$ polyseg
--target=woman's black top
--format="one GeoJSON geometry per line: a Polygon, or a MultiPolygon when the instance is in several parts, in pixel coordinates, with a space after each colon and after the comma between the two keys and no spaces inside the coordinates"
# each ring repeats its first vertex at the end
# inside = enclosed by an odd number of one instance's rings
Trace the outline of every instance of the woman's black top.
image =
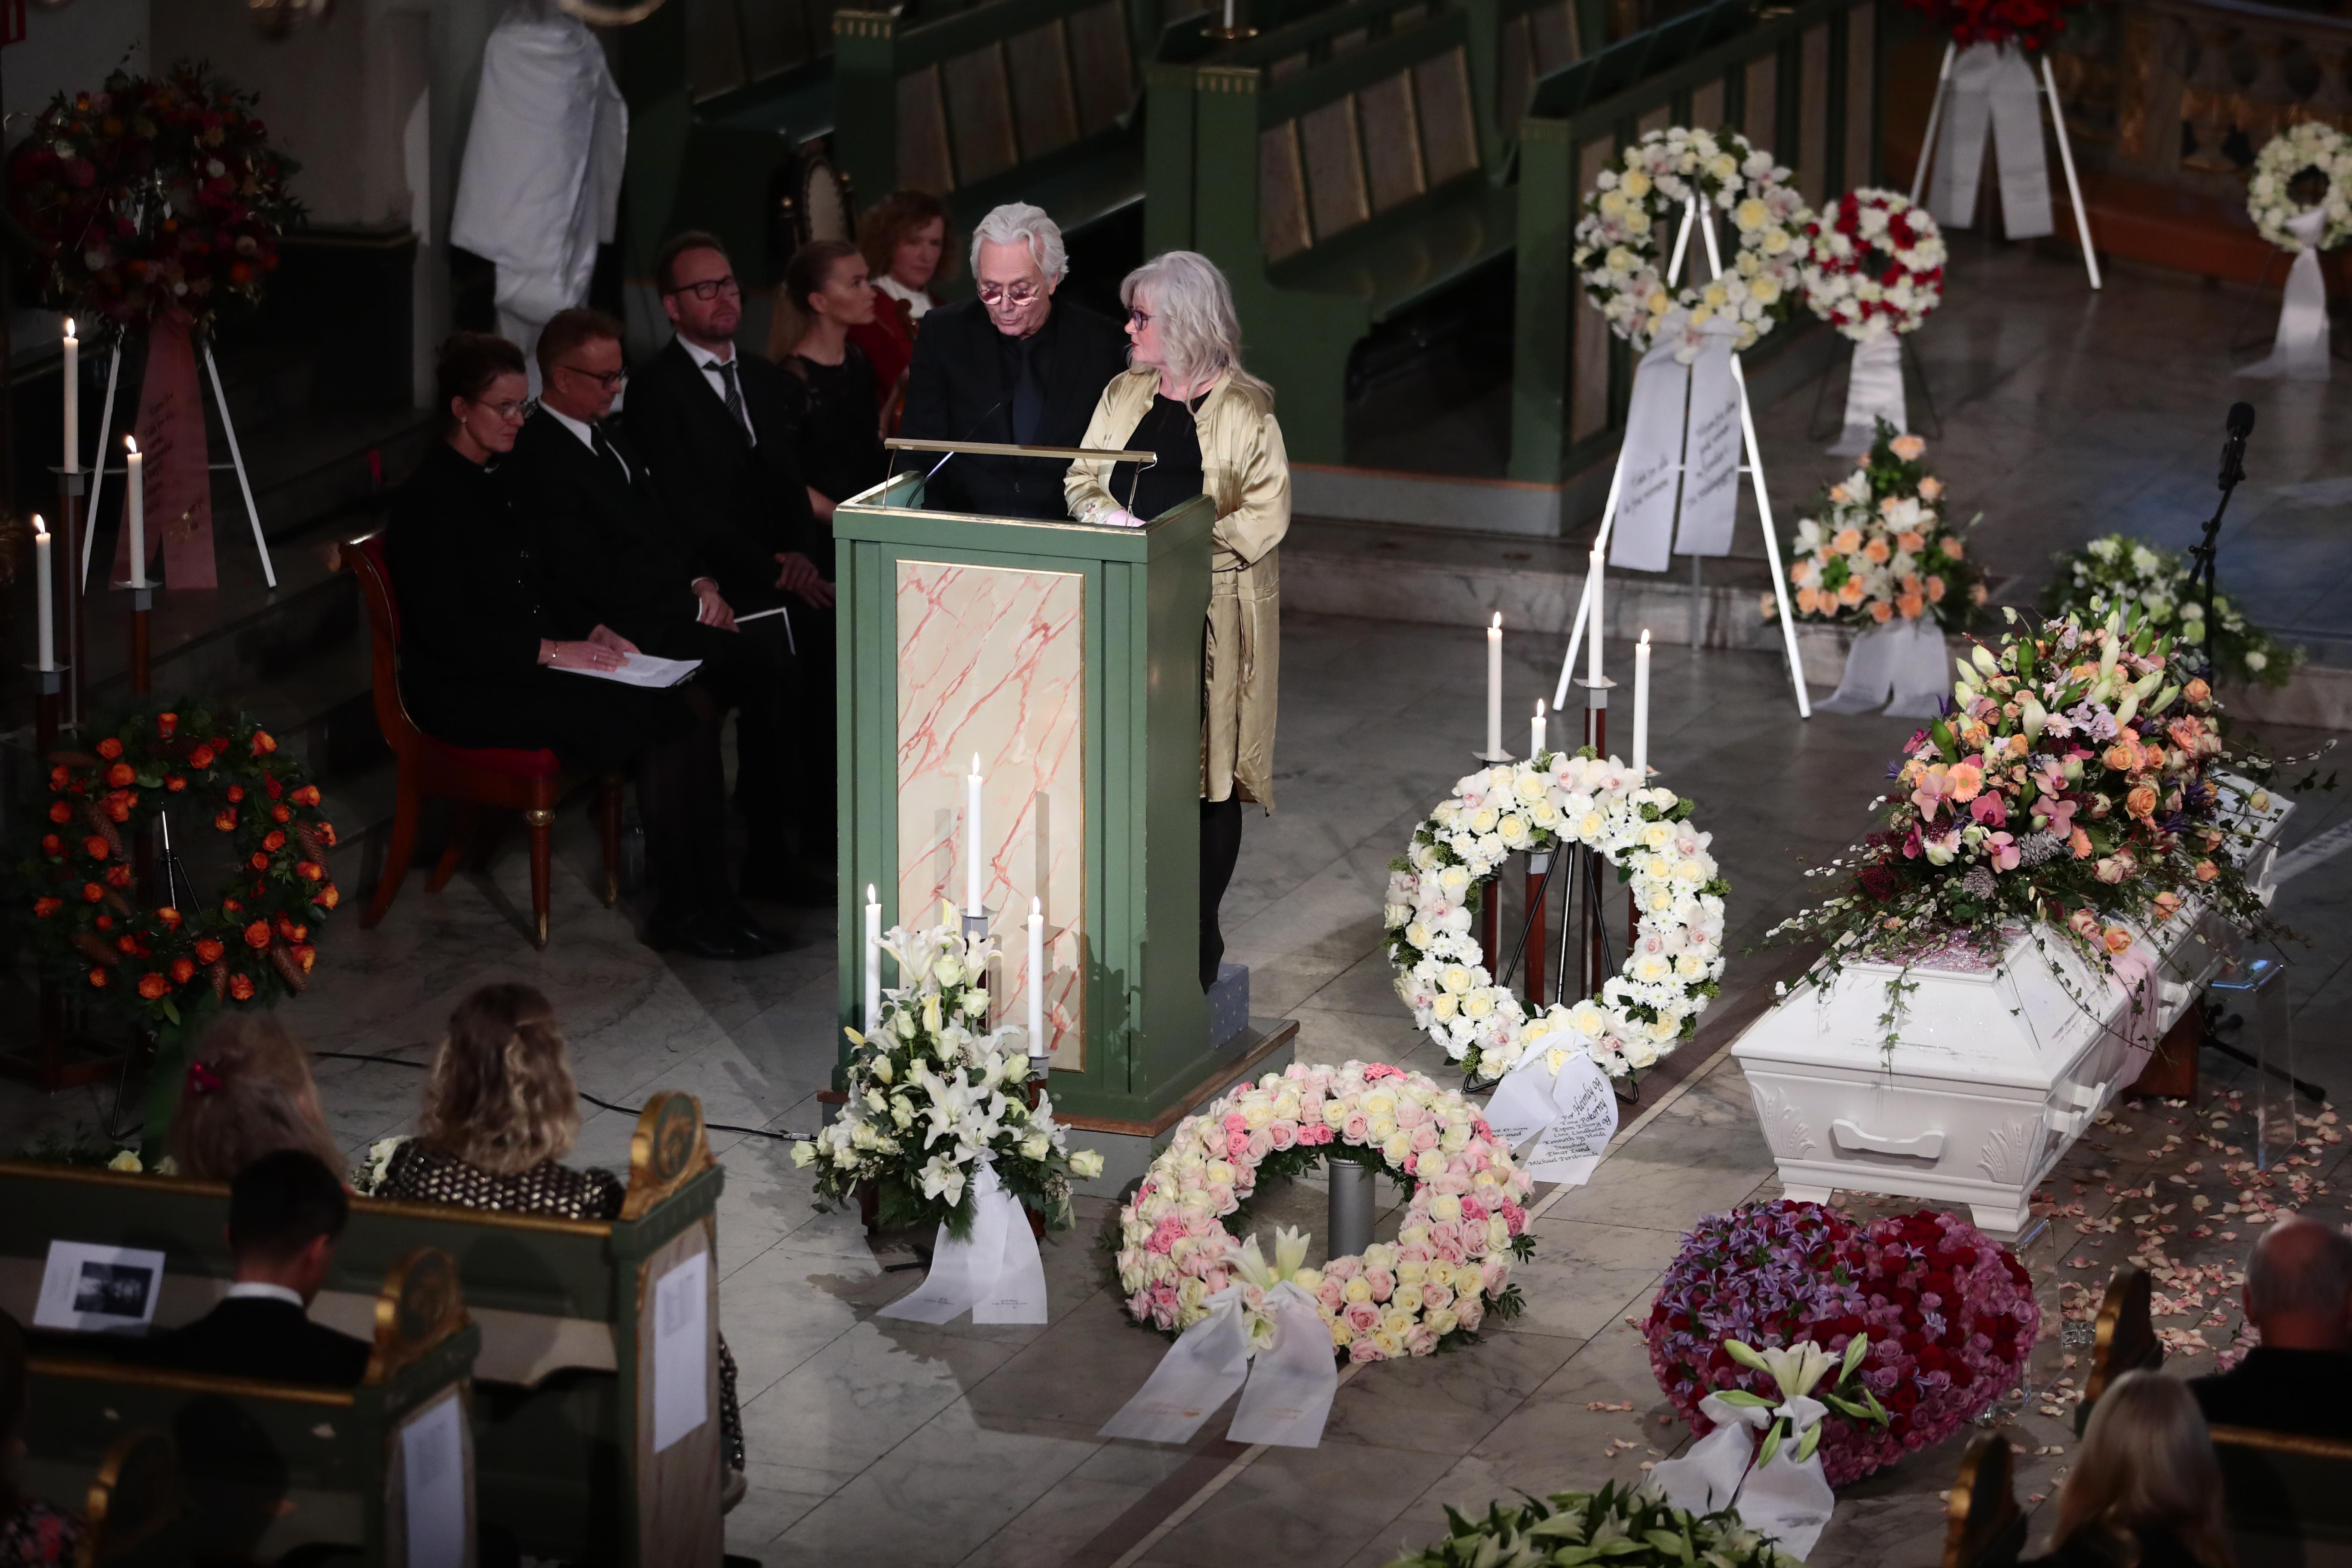
{"type": "Polygon", "coordinates": [[[1153,520],[1203,491],[1203,469],[1194,411],[1198,405],[1155,395],[1151,405],[1123,444],[1129,449],[1155,451],[1159,460],[1136,478],[1136,463],[1115,464],[1108,489],[1118,503],[1140,520],[1153,520]],[[1130,483],[1135,486],[1132,502],[1129,500],[1130,483]]]}
{"type": "Polygon", "coordinates": [[[839,365],[825,365],[794,353],[785,364],[804,391],[797,416],[799,465],[806,485],[837,503],[874,486],[884,478],[887,465],[879,430],[877,385],[871,363],[856,343],[845,343],[845,358],[839,365]]]}
{"type": "Polygon", "coordinates": [[[543,595],[543,574],[522,526],[488,467],[471,462],[445,441],[436,441],[394,501],[384,549],[399,619],[399,685],[409,715],[425,734],[457,747],[553,751],[569,771],[599,771],[622,765],[648,744],[680,732],[694,721],[678,689],[650,690],[538,665],[541,640],[578,640],[595,628],[572,623],[543,595]]]}

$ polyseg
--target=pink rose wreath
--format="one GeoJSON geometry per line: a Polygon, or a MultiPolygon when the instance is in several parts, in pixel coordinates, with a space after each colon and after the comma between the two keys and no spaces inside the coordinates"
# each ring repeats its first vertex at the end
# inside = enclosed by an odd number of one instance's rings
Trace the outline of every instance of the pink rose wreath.
{"type": "Polygon", "coordinates": [[[1277,1245],[1278,1272],[1314,1298],[1339,1354],[1358,1363],[1428,1353],[1473,1340],[1485,1319],[1515,1316],[1523,1306],[1509,1264],[1533,1255],[1525,1204],[1532,1184],[1469,1100],[1421,1074],[1352,1060],[1338,1066],[1298,1064],[1238,1086],[1181,1125],[1120,1213],[1119,1279],[1134,1321],[1175,1335],[1207,1316],[1209,1298],[1239,1282],[1253,1340],[1263,1344],[1273,1334],[1264,1299],[1276,1284],[1255,1248],[1235,1240],[1247,1204],[1265,1177],[1300,1175],[1323,1159],[1347,1159],[1372,1166],[1412,1190],[1397,1238],[1307,1269],[1290,1247],[1277,1245]]]}

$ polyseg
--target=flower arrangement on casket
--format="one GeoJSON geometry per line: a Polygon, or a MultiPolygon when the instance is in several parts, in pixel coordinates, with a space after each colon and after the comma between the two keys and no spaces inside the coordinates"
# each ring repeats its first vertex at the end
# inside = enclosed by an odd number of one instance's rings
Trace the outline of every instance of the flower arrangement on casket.
{"type": "MultiPolygon", "coordinates": [[[[1928,616],[1948,629],[1964,626],[1989,594],[1982,574],[1968,555],[1963,535],[1981,516],[1955,530],[1944,517],[1944,485],[1926,469],[1926,443],[1916,435],[1899,435],[1882,418],[1874,443],[1858,469],[1806,505],[1798,520],[1790,548],[1794,607],[1800,617],[1857,628],[1928,616]]],[[[1775,613],[1775,600],[1768,595],[1760,602],[1767,616],[1775,613]]]]}
{"type": "Polygon", "coordinates": [[[1914,331],[1940,303],[1948,249],[1931,214],[1895,191],[1866,187],[1849,192],[1807,223],[1808,252],[1801,272],[1807,303],[1815,315],[1857,342],[1914,331]]]}
{"type": "Polygon", "coordinates": [[[1524,1204],[1532,1184],[1471,1102],[1421,1074],[1353,1060],[1339,1065],[1299,1063],[1237,1087],[1179,1126],[1119,1215],[1118,1279],[1132,1320],[1174,1336],[1208,1315],[1210,1299],[1238,1284],[1254,1342],[1270,1343],[1274,1323],[1265,1309],[1266,1290],[1288,1279],[1315,1299],[1337,1352],[1355,1363],[1429,1354],[1469,1341],[1487,1317],[1508,1318],[1522,1310],[1519,1288],[1509,1280],[1510,1262],[1533,1255],[1524,1204]],[[1234,1238],[1252,1196],[1269,1177],[1296,1177],[1327,1159],[1347,1159],[1388,1175],[1411,1191],[1395,1240],[1328,1260],[1321,1269],[1299,1268],[1304,1248],[1277,1247],[1278,1269],[1265,1269],[1253,1236],[1244,1247],[1234,1238]]]}
{"type": "Polygon", "coordinates": [[[897,961],[902,986],[886,992],[880,1021],[872,1037],[844,1029],[854,1048],[845,1070],[845,1102],[835,1120],[792,1150],[796,1167],[815,1167],[818,1208],[848,1205],[866,1183],[876,1190],[877,1223],[885,1228],[945,1226],[955,1237],[969,1236],[975,1212],[973,1192],[980,1162],[991,1163],[1003,1187],[1055,1230],[1071,1225],[1070,1179],[1099,1175],[1103,1158],[1093,1151],[1072,1151],[1042,1089],[1034,1110],[1026,1101],[1026,1031],[1015,1025],[986,1029],[990,998],[983,984],[994,938],[965,938],[956,924],[913,931],[894,927],[881,944],[897,961]]]}
{"type": "MultiPolygon", "coordinates": [[[[2267,800],[2222,771],[2225,763],[2247,777],[2265,776],[2275,764],[2225,751],[2219,706],[2208,682],[2187,668],[2173,640],[2140,605],[2114,610],[2103,626],[2062,617],[2033,626],[2017,616],[1997,647],[1975,646],[1943,714],[1914,735],[1887,772],[1895,788],[1877,801],[1881,825],[1845,856],[1807,874],[1839,879],[1842,890],[1776,926],[1769,936],[1830,939],[1805,978],[1823,984],[1847,963],[1871,958],[1906,963],[1937,947],[1967,951],[1995,969],[2016,931],[2056,931],[2103,973],[2144,934],[2199,900],[2241,930],[2263,937],[2283,934],[2231,852],[2247,835],[2237,824],[2242,803],[2262,812],[2267,800]]],[[[1884,1022],[1893,1041],[1907,982],[1898,972],[1884,1022]]]]}
{"type": "Polygon", "coordinates": [[[52,308],[123,327],[165,309],[178,310],[205,331],[225,299],[254,300],[278,261],[278,236],[302,214],[287,184],[297,164],[270,147],[255,95],[229,87],[199,65],[181,61],[159,78],[114,71],[100,91],[56,97],[8,159],[9,211],[38,246],[43,303],[52,308]]]}
{"type": "Polygon", "coordinates": [[[2252,623],[2227,596],[2216,592],[2209,625],[2200,592],[2184,592],[2187,565],[2182,554],[2118,533],[2090,541],[2079,550],[2060,553],[2041,601],[2045,615],[2101,621],[2114,609],[2137,605],[2155,626],[2170,630],[2191,655],[2201,650],[2222,679],[2283,687],[2302,658],[2301,650],[2285,647],[2252,623]]]}
{"type": "Polygon", "coordinates": [[[1745,1205],[1699,1222],[1667,1270],[1643,1330],[1653,1371],[1667,1397],[1703,1436],[1714,1425],[1698,1408],[1706,1396],[1730,1387],[1769,1398],[1778,1393],[1769,1369],[1727,1347],[1733,1340],[1768,1351],[1811,1342],[1841,1357],[1859,1336],[1869,1342],[1843,1399],[1835,1399],[1818,1429],[1824,1472],[1832,1486],[1845,1485],[1945,1438],[2015,1385],[2040,1329],[2030,1276],[2011,1253],[1953,1215],[1929,1210],[1859,1224],[1819,1205],[1776,1200],[1745,1205]]]}
{"type": "Polygon", "coordinates": [[[1466,1517],[1448,1505],[1449,1533],[1443,1539],[1394,1563],[1390,1568],[1526,1568],[1540,1564],[1603,1563],[1620,1568],[1798,1568],[1800,1560],[1777,1549],[1759,1532],[1743,1526],[1733,1510],[1700,1516],[1670,1505],[1654,1484],[1627,1487],[1612,1481],[1594,1493],[1559,1493],[1511,1505],[1493,1503],[1485,1517],[1466,1517]]]}
{"type": "Polygon", "coordinates": [[[1468,774],[1414,831],[1407,855],[1393,862],[1382,915],[1398,992],[1422,1027],[1474,1081],[1501,1078],[1532,1048],[1590,1057],[1612,1078],[1643,1069],[1696,1033],[1699,1016],[1719,989],[1726,884],[1709,850],[1711,836],[1695,829],[1692,802],[1637,778],[1631,767],[1586,748],[1573,753],[1553,752],[1468,774]],[[1578,844],[1607,855],[1630,886],[1640,922],[1625,963],[1594,997],[1528,1015],[1519,999],[1494,981],[1475,930],[1473,905],[1509,854],[1553,852],[1578,844]]]}
{"type": "Polygon", "coordinates": [[[1622,151],[1622,168],[1604,170],[1586,197],[1575,233],[1573,258],[1585,294],[1637,353],[1646,351],[1676,309],[1685,335],[1675,357],[1695,358],[1704,328],[1719,319],[1736,324],[1735,349],[1746,350],[1789,315],[1801,285],[1808,213],[1786,170],[1737,132],[1677,127],[1650,132],[1622,151]],[[1673,289],[1664,280],[1671,256],[1662,247],[1657,228],[1678,229],[1686,204],[1695,201],[1727,221],[1729,237],[1723,276],[1700,282],[1698,262],[1707,252],[1701,236],[1691,235],[1684,284],[1673,289]]]}
{"type": "Polygon", "coordinates": [[[2028,52],[2042,52],[2064,27],[2063,12],[2084,0],[1906,0],[1907,6],[1921,16],[1930,30],[1946,32],[1961,48],[1980,43],[2013,43],[2028,52]]]}
{"type": "Polygon", "coordinates": [[[2317,243],[2319,250],[2333,249],[2352,237],[2352,137],[2325,121],[2306,121],[2290,125],[2274,135],[2257,153],[2248,185],[2248,211],[2263,238],[2288,254],[2300,253],[2305,247],[2288,226],[2288,219],[2316,207],[2326,215],[2317,243]]]}

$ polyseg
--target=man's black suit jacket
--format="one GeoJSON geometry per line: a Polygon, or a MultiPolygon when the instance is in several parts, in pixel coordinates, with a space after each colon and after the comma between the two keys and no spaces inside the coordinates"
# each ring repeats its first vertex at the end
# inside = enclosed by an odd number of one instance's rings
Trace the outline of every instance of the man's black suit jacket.
{"type": "Polygon", "coordinates": [[[779,604],[777,552],[806,552],[828,579],[834,573],[829,534],[815,521],[795,455],[795,389],[787,384],[788,373],[763,358],[738,352],[738,380],[757,441],[754,445],[681,342],[675,338],[630,380],[621,424],[658,472],[679,522],[694,536],[724,595],[739,613],[779,604]]]}
{"type": "Polygon", "coordinates": [[[2321,1351],[2292,1350],[2256,1347],[2231,1371],[2188,1380],[2208,1423],[2334,1438],[2352,1438],[2352,1354],[2321,1351]]]}
{"type": "MultiPolygon", "coordinates": [[[[1012,443],[1013,393],[998,331],[976,298],[928,312],[915,345],[902,420],[902,435],[913,438],[1012,443]]],[[[1106,385],[1127,367],[1127,340],[1119,326],[1058,297],[1045,331],[1051,332],[1044,416],[1031,445],[1077,447],[1106,385]]],[[[1068,516],[1063,489],[1066,462],[956,455],[939,469],[927,489],[927,506],[991,515],[1056,518],[1068,516]]]]}
{"type": "Polygon", "coordinates": [[[625,432],[606,426],[603,432],[629,469],[625,483],[612,458],[596,453],[544,409],[535,409],[524,424],[511,453],[496,469],[527,530],[532,553],[544,568],[543,602],[562,620],[607,626],[655,654],[677,647],[676,629],[695,623],[700,607],[690,584],[698,577],[719,577],[689,531],[678,524],[662,480],[625,432]]]}
{"type": "Polygon", "coordinates": [[[236,1298],[224,1300],[203,1318],[160,1336],[143,1346],[142,1362],[172,1369],[276,1381],[348,1386],[357,1384],[365,1374],[372,1348],[365,1342],[311,1321],[303,1309],[289,1301],[263,1298],[236,1298]]]}

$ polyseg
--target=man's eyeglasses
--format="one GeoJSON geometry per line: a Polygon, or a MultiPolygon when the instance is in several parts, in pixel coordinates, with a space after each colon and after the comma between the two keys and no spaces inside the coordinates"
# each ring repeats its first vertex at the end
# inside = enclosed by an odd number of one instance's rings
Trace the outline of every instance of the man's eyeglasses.
{"type": "Polygon", "coordinates": [[[626,374],[624,369],[607,373],[592,371],[577,365],[562,364],[555,368],[579,375],[595,382],[603,391],[615,391],[624,381],[626,374]]]}
{"type": "Polygon", "coordinates": [[[689,294],[698,300],[707,302],[722,294],[733,298],[740,298],[741,287],[731,274],[716,279],[682,284],[668,291],[672,295],[689,294]]]}
{"type": "Polygon", "coordinates": [[[1006,286],[982,283],[978,289],[978,296],[983,304],[990,306],[1007,304],[1018,307],[1027,305],[1038,298],[1040,291],[1036,285],[1025,282],[1006,286]]]}

